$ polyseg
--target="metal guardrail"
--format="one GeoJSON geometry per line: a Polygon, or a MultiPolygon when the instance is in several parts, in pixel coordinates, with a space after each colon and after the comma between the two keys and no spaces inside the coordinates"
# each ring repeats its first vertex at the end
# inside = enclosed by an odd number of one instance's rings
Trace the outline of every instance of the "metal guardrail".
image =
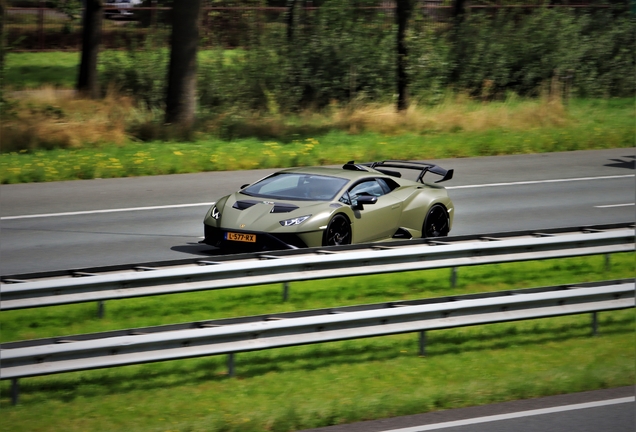
{"type": "Polygon", "coordinates": [[[401,242],[358,245],[351,247],[323,248],[302,250],[291,253],[278,252],[240,256],[223,261],[198,260],[194,263],[158,268],[140,268],[100,273],[86,272],[71,272],[72,277],[58,275],[34,280],[29,280],[4,277],[0,286],[0,310],[8,310],[165,294],[339,277],[486,264],[634,251],[635,239],[633,223],[613,226],[576,228],[538,232],[497,235],[440,238],[401,242]]]}
{"type": "Polygon", "coordinates": [[[18,378],[100,368],[241,352],[335,341],[493,323],[631,308],[635,305],[635,285],[632,279],[574,286],[489,293],[481,295],[391,303],[267,316],[239,318],[234,322],[224,320],[191,323],[178,328],[167,326],[118,332],[9,343],[0,345],[0,379],[13,379],[16,387],[18,378]]]}

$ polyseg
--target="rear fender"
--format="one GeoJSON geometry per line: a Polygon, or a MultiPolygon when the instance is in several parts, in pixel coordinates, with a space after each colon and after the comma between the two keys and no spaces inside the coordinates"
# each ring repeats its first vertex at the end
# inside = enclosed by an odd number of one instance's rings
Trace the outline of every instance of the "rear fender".
{"type": "Polygon", "coordinates": [[[429,209],[436,204],[440,204],[445,207],[449,214],[450,226],[452,227],[454,208],[452,202],[443,189],[432,188],[434,189],[423,189],[418,193],[413,195],[409,201],[405,205],[400,223],[400,226],[408,230],[415,235],[421,232],[423,222],[429,209]]]}

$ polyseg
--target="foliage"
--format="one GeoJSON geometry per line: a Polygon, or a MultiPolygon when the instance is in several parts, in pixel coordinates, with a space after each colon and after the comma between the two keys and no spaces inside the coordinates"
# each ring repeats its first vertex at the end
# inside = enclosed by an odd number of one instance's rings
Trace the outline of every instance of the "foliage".
{"type": "Polygon", "coordinates": [[[100,59],[101,64],[100,79],[103,89],[114,88],[122,94],[132,96],[146,108],[162,108],[165,102],[165,90],[167,83],[166,75],[169,58],[169,53],[167,49],[157,48],[151,39],[147,39],[144,43],[144,49],[138,49],[134,46],[124,52],[116,51],[107,51],[101,54],[100,59]]]}
{"type": "Polygon", "coordinates": [[[5,72],[6,68],[5,64],[6,60],[6,38],[4,30],[6,24],[5,21],[7,15],[7,9],[6,0],[0,0],[0,117],[5,114],[8,109],[5,97],[5,72]]]}
{"type": "Polygon", "coordinates": [[[0,156],[0,183],[18,183],[261,168],[337,164],[347,160],[404,159],[430,159],[626,147],[633,146],[634,116],[633,99],[605,101],[572,100],[567,110],[559,103],[548,101],[511,101],[504,103],[447,102],[432,108],[412,108],[399,115],[392,106],[333,109],[329,116],[313,115],[283,118],[239,115],[216,117],[201,124],[191,143],[163,142],[132,142],[126,139],[127,133],[148,141],[170,138],[161,134],[160,114],[134,108],[127,98],[110,97],[102,104],[92,101],[48,98],[38,97],[46,102],[19,101],[16,118],[2,123],[3,152],[0,156]],[[233,140],[218,139],[210,135],[232,134],[233,140]],[[213,133],[203,131],[212,127],[213,133]]]}
{"type": "Polygon", "coordinates": [[[377,101],[391,97],[395,86],[395,60],[393,26],[379,28],[366,13],[361,13],[356,7],[359,2],[349,1],[328,1],[320,8],[308,26],[297,31],[293,39],[281,47],[280,54],[288,62],[283,69],[284,82],[289,83],[281,90],[296,93],[297,102],[290,107],[296,109],[308,106],[323,107],[335,100],[339,102],[362,101],[377,101]]]}
{"type": "MultiPolygon", "coordinates": [[[[537,96],[547,92],[596,97],[616,96],[629,97],[636,93],[636,84],[633,73],[636,63],[633,47],[636,43],[632,17],[611,9],[578,10],[539,8],[530,11],[512,8],[488,13],[470,12],[456,33],[446,31],[446,27],[420,12],[413,17],[407,36],[409,89],[412,100],[428,104],[439,103],[449,87],[483,100],[504,99],[511,93],[523,96],[537,96]]],[[[260,33],[253,33],[249,43],[250,48],[242,59],[231,64],[218,62],[202,67],[201,107],[212,111],[257,110],[269,112],[294,112],[308,107],[322,108],[332,103],[347,104],[362,101],[391,101],[395,90],[395,26],[392,18],[377,10],[361,12],[353,1],[328,1],[313,14],[294,12],[292,38],[284,21],[260,33]],[[236,85],[226,86],[230,79],[236,85]]]]}
{"type": "Polygon", "coordinates": [[[629,95],[633,97],[636,93],[636,77],[634,73],[636,66],[636,52],[633,48],[636,44],[636,20],[633,13],[631,16],[621,15],[617,17],[609,13],[598,13],[588,17],[582,24],[581,39],[586,42],[580,47],[580,65],[575,71],[575,80],[577,93],[582,96],[591,97],[603,97],[621,95],[629,95]]]}
{"type": "MultiPolygon", "coordinates": [[[[201,113],[223,114],[229,138],[234,124],[251,111],[281,115],[306,109],[322,109],[333,104],[342,105],[375,102],[393,102],[396,90],[396,27],[391,10],[359,8],[374,3],[358,0],[326,0],[317,10],[305,10],[301,1],[287,2],[285,12],[274,14],[243,11],[209,10],[203,20],[202,43],[221,51],[229,47],[240,52],[229,61],[220,52],[199,64],[199,105],[201,113]]],[[[420,104],[440,104],[449,88],[483,100],[505,100],[510,94],[537,96],[550,90],[582,97],[634,97],[636,86],[633,71],[636,67],[634,17],[617,9],[603,8],[505,8],[482,12],[473,9],[468,13],[457,31],[452,31],[448,20],[419,8],[412,18],[407,31],[409,92],[411,101],[420,104]]],[[[155,49],[166,44],[165,25],[123,33],[124,38],[148,36],[145,43],[129,43],[126,54],[107,54],[103,56],[103,88],[108,87],[109,80],[153,109],[162,109],[164,99],[159,95],[166,79],[166,53],[155,49]]],[[[249,6],[263,3],[255,0],[249,6]]]]}
{"type": "Polygon", "coordinates": [[[368,17],[356,15],[353,1],[329,1],[309,18],[296,12],[296,29],[291,40],[287,39],[287,29],[284,25],[273,26],[265,34],[252,33],[245,56],[229,64],[220,60],[201,65],[202,78],[200,84],[202,108],[213,110],[233,108],[265,111],[270,113],[295,111],[308,107],[320,108],[328,105],[331,101],[374,100],[385,98],[392,93],[394,71],[391,31],[382,31],[368,22],[368,17]]]}
{"type": "Polygon", "coordinates": [[[64,13],[72,20],[76,20],[80,18],[82,13],[83,4],[83,0],[55,0],[52,2],[55,8],[64,13]]]}
{"type": "Polygon", "coordinates": [[[635,94],[636,88],[633,73],[636,63],[633,47],[636,43],[632,17],[623,15],[615,16],[615,12],[606,10],[577,12],[569,10],[539,9],[530,13],[513,9],[503,9],[492,18],[484,13],[470,13],[459,31],[459,36],[454,50],[461,52],[460,60],[455,59],[454,67],[459,69],[457,81],[446,83],[461,89],[465,89],[475,96],[504,95],[507,91],[523,95],[538,95],[552,79],[562,80],[568,75],[573,76],[575,94],[593,96],[626,96],[635,94]]]}

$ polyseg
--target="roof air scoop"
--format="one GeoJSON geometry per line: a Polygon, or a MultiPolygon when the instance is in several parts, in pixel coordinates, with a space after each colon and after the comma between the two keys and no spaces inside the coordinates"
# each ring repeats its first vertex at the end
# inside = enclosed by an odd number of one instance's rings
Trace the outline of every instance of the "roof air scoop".
{"type": "Polygon", "coordinates": [[[346,170],[359,171],[368,171],[368,169],[362,165],[358,164],[357,163],[356,165],[354,161],[350,161],[345,164],[344,164],[342,168],[346,170]]]}

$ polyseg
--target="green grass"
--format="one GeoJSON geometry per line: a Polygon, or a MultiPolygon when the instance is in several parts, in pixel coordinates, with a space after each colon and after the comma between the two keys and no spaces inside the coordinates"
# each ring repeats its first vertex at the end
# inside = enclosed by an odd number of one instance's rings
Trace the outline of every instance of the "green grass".
{"type": "Polygon", "coordinates": [[[365,161],[387,159],[402,159],[413,160],[481,156],[628,147],[634,146],[634,109],[622,101],[595,102],[591,101],[579,101],[571,106],[569,116],[576,120],[570,125],[561,127],[552,126],[517,130],[498,127],[481,131],[474,130],[447,132],[383,134],[371,131],[355,134],[335,129],[326,131],[317,126],[306,126],[282,140],[276,139],[242,138],[228,141],[200,134],[194,142],[129,142],[124,145],[104,144],[71,149],[25,150],[0,154],[0,180],[1,184],[151,175],[312,165],[340,164],[348,160],[365,161]]]}
{"type": "Polygon", "coordinates": [[[102,319],[96,318],[96,304],[90,303],[16,311],[2,311],[2,330],[0,342],[93,332],[211,319],[341,306],[495,291],[630,277],[634,276],[634,257],[629,254],[612,255],[610,270],[605,269],[605,260],[602,256],[466,267],[458,268],[456,288],[450,288],[450,270],[445,269],[301,282],[290,284],[290,300],[283,303],[281,284],[253,287],[147,297],[106,302],[106,316],[102,319]]]}
{"type": "MultiPolygon", "coordinates": [[[[435,107],[414,107],[398,116],[393,106],[333,106],[323,111],[284,115],[242,112],[213,115],[201,113],[195,131],[188,141],[176,138],[163,125],[162,113],[140,108],[129,98],[113,94],[100,101],[79,100],[50,90],[50,86],[64,89],[74,87],[79,58],[78,53],[9,53],[6,86],[15,89],[37,89],[10,100],[11,111],[3,117],[0,151],[0,183],[4,184],[197,172],[314,165],[340,164],[348,160],[367,161],[383,159],[432,159],[629,147],[634,147],[636,117],[633,99],[572,100],[567,104],[545,98],[535,100],[512,97],[505,101],[481,102],[450,94],[446,101],[435,107]]],[[[237,50],[226,52],[227,61],[232,61],[243,52],[237,50]]],[[[200,54],[202,63],[215,53],[203,50],[200,54]]]]}
{"type": "MultiPolygon", "coordinates": [[[[61,89],[72,89],[76,87],[81,56],[81,52],[69,52],[60,51],[56,52],[26,52],[14,53],[10,52],[6,54],[4,84],[9,91],[38,89],[44,86],[50,86],[61,89]]],[[[204,64],[215,52],[211,50],[203,50],[199,52],[199,60],[204,64]]],[[[223,53],[228,60],[241,56],[242,50],[228,50],[223,53]]]]}
{"type": "MultiPolygon", "coordinates": [[[[0,404],[3,414],[2,430],[20,431],[73,430],[109,431],[118,430],[153,431],[283,431],[517,399],[627,385],[634,383],[634,311],[601,312],[598,337],[592,337],[590,314],[428,332],[426,357],[418,357],[418,335],[410,334],[236,354],[236,378],[227,377],[226,356],[220,356],[57,375],[21,380],[21,403],[15,407],[10,406],[8,381],[0,383],[0,404]]],[[[106,318],[96,318],[96,304],[72,305],[2,313],[2,341],[17,340],[225,317],[499,290],[566,283],[634,277],[634,254],[612,254],[609,270],[602,256],[459,268],[457,288],[449,288],[449,269],[316,281],[291,284],[289,302],[282,302],[282,286],[276,285],[106,302],[106,318]]]]}
{"type": "Polygon", "coordinates": [[[46,52],[44,53],[7,53],[5,61],[6,67],[4,72],[5,88],[10,91],[15,90],[35,89],[45,85],[49,85],[58,88],[73,89],[77,82],[77,77],[81,54],[77,52],[46,52]]]}

